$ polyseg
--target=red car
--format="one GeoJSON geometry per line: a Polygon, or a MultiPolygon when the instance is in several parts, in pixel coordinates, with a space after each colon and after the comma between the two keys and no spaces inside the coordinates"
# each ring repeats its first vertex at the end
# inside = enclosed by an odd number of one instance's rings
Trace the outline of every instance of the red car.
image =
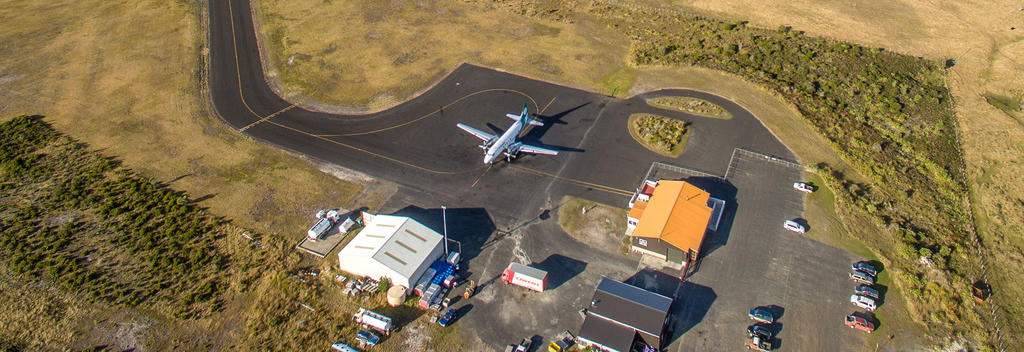
{"type": "Polygon", "coordinates": [[[845,325],[849,327],[858,329],[869,333],[875,331],[875,326],[872,322],[867,319],[863,317],[851,314],[846,317],[845,325]]]}

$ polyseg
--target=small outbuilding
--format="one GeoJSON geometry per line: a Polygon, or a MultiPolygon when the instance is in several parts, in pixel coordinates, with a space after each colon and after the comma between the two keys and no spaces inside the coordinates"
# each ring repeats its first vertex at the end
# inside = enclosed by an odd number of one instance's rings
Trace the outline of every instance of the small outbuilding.
{"type": "Polygon", "coordinates": [[[364,227],[338,254],[340,269],[350,273],[375,279],[388,278],[393,285],[402,286],[408,289],[416,283],[433,262],[443,256],[443,236],[430,228],[409,217],[389,215],[375,215],[363,212],[362,216],[364,227]]]}
{"type": "Polygon", "coordinates": [[[599,351],[622,352],[661,350],[667,337],[664,329],[669,319],[669,314],[673,300],[668,297],[621,282],[603,277],[597,287],[578,335],[579,344],[599,351]]]}

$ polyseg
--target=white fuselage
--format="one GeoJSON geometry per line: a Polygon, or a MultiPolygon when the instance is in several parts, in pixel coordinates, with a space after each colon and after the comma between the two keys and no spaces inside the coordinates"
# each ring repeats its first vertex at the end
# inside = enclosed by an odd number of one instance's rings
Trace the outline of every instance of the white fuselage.
{"type": "Polygon", "coordinates": [[[515,142],[524,125],[522,119],[518,120],[505,131],[486,151],[483,161],[484,164],[492,164],[505,150],[512,155],[514,151],[508,150],[511,145],[515,142]]]}

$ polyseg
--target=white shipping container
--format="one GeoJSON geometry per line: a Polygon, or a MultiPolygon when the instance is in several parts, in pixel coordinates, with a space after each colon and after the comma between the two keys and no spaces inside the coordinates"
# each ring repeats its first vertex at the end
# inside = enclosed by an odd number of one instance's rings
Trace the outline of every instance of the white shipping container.
{"type": "Polygon", "coordinates": [[[315,224],[307,231],[307,235],[309,239],[314,241],[318,239],[326,233],[330,229],[332,224],[331,220],[324,218],[326,219],[321,219],[315,224]]]}
{"type": "Polygon", "coordinates": [[[353,320],[358,323],[368,326],[385,333],[390,333],[392,326],[392,322],[391,318],[363,308],[359,308],[358,312],[353,316],[353,320]]]}

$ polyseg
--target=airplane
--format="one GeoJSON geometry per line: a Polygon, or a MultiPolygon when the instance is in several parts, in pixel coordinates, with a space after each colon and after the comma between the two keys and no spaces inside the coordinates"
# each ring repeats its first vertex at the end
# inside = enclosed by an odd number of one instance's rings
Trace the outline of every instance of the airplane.
{"type": "Polygon", "coordinates": [[[530,118],[528,112],[527,105],[524,104],[521,114],[517,115],[512,113],[506,114],[507,117],[516,121],[500,136],[485,132],[459,122],[456,126],[470,134],[485,142],[478,146],[485,151],[483,162],[485,164],[492,164],[500,153],[504,154],[508,162],[520,153],[540,154],[551,155],[557,155],[558,151],[534,145],[526,144],[518,140],[519,135],[527,125],[538,126],[543,126],[542,122],[530,118]]]}

